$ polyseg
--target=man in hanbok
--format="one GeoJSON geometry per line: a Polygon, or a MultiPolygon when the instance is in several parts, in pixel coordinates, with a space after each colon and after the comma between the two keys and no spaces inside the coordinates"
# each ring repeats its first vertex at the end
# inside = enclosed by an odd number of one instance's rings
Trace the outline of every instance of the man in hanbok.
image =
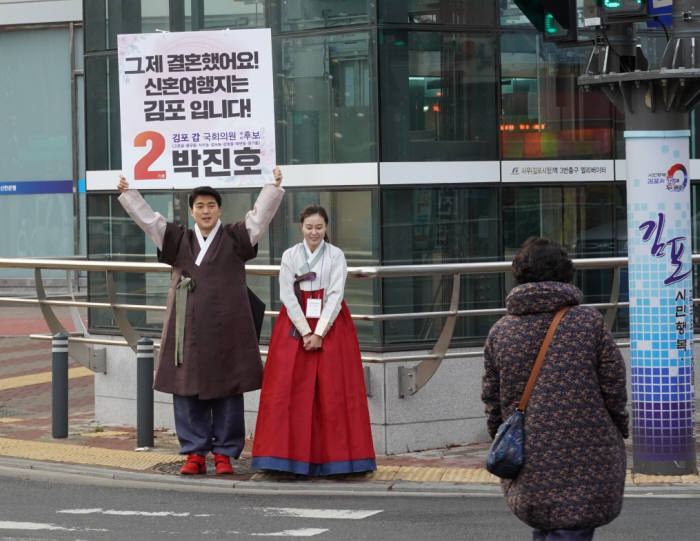
{"type": "Polygon", "coordinates": [[[138,191],[129,189],[128,183],[122,175],[117,186],[121,194],[118,200],[137,225],[151,238],[158,248],[158,261],[172,265],[171,280],[154,384],[155,390],[173,394],[175,428],[181,447],[180,452],[189,456],[179,473],[186,475],[206,473],[206,455],[213,452],[216,474],[233,474],[230,458],[239,458],[245,442],[243,393],[261,388],[263,368],[245,278],[245,262],[256,256],[259,240],[277,211],[283,196],[281,170],[274,168],[274,183],[263,187],[253,207],[239,223],[221,225],[221,195],[211,187],[194,188],[189,197],[189,208],[195,224],[191,231],[186,225],[169,222],[160,214],[152,210],[138,191]]]}

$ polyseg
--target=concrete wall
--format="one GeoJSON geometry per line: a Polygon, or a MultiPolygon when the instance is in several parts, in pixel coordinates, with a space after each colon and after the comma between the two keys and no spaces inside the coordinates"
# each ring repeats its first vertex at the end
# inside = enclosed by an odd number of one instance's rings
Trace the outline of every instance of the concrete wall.
{"type": "Polygon", "coordinates": [[[13,25],[47,23],[59,22],[82,21],[82,0],[0,0],[0,25],[13,25]]]}
{"type": "MultiPolygon", "coordinates": [[[[483,406],[480,397],[483,358],[479,357],[464,357],[444,361],[437,372],[424,388],[414,395],[403,399],[398,397],[398,366],[416,363],[369,363],[371,395],[368,399],[375,449],[378,454],[395,454],[476,442],[488,441],[483,406]]],[[[109,425],[134,426],[136,421],[136,356],[128,347],[110,347],[107,352],[107,374],[95,374],[95,418],[99,424],[109,425]]],[[[156,428],[174,428],[171,395],[155,392],[154,424],[156,428]]],[[[259,391],[245,395],[247,433],[254,433],[259,396],[259,391]]],[[[622,351],[629,368],[629,348],[622,351]]],[[[391,359],[399,354],[386,354],[385,359],[391,359]]],[[[482,351],[480,348],[451,351],[482,351]]],[[[700,352],[700,346],[696,345],[695,356],[700,352]]],[[[698,369],[696,372],[696,390],[698,385],[698,369]]]]}

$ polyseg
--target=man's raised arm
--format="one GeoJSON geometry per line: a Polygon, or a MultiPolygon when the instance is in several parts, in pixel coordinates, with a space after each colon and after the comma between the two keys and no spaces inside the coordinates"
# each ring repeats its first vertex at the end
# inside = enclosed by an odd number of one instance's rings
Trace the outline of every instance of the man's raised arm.
{"type": "Polygon", "coordinates": [[[282,176],[280,168],[276,166],[273,171],[275,181],[274,184],[266,184],[261,190],[252,210],[248,211],[245,218],[245,225],[249,235],[251,245],[255,246],[273,218],[279,207],[285,191],[281,188],[282,176]]]}
{"type": "Polygon", "coordinates": [[[159,250],[162,250],[167,221],[161,214],[152,210],[152,209],[137,190],[129,189],[129,185],[124,176],[120,175],[117,189],[122,193],[117,199],[125,210],[134,221],[151,239],[155,244],[159,250]]]}

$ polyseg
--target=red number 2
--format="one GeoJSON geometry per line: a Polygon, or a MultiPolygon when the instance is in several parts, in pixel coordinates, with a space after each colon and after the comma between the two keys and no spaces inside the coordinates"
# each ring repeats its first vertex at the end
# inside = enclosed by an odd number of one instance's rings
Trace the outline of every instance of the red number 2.
{"type": "Polygon", "coordinates": [[[147,146],[147,142],[151,141],[151,149],[135,164],[134,171],[134,180],[166,179],[166,171],[152,171],[148,168],[158,159],[165,149],[165,139],[160,133],[153,131],[146,131],[138,134],[134,139],[134,147],[143,147],[147,146]]]}

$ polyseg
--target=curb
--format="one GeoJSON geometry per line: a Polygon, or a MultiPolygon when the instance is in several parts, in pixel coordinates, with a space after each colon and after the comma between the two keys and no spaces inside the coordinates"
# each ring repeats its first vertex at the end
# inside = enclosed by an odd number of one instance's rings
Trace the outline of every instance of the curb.
{"type": "MultiPolygon", "coordinates": [[[[253,472],[244,479],[226,479],[214,476],[183,477],[179,475],[157,471],[158,467],[184,461],[182,455],[152,451],[118,450],[71,444],[0,438],[0,466],[53,474],[59,472],[64,475],[82,475],[84,483],[86,474],[94,478],[182,487],[191,487],[256,492],[288,492],[350,494],[387,492],[433,494],[501,494],[499,479],[481,468],[386,465],[379,464],[376,472],[353,478],[278,478],[263,472],[253,472]]],[[[625,493],[635,497],[642,497],[646,494],[700,494],[700,475],[657,476],[627,472],[625,493]]]]}
{"type": "Polygon", "coordinates": [[[449,497],[486,496],[501,497],[501,492],[498,486],[432,484],[424,484],[401,481],[391,482],[357,482],[327,481],[315,479],[285,482],[228,480],[211,476],[198,478],[110,469],[91,466],[50,463],[14,458],[0,457],[0,476],[8,476],[24,478],[48,479],[79,484],[96,484],[107,486],[177,490],[199,492],[218,492],[248,494],[284,495],[300,494],[307,495],[384,496],[449,497]]]}
{"type": "MultiPolygon", "coordinates": [[[[242,494],[332,496],[417,497],[502,497],[500,485],[456,483],[423,483],[401,480],[387,482],[377,481],[346,482],[315,479],[277,482],[269,481],[229,480],[211,476],[196,478],[147,472],[130,471],[92,466],[52,463],[16,458],[0,457],[0,476],[59,481],[68,483],[123,487],[173,490],[195,492],[242,494]]],[[[625,486],[625,498],[647,498],[692,499],[700,498],[700,483],[695,484],[673,485],[625,486]]]]}

